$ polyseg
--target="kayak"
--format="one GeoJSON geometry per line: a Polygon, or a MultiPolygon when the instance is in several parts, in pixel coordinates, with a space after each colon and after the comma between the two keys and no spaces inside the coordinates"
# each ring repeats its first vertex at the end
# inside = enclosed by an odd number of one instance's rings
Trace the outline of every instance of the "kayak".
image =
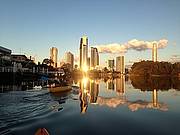
{"type": "Polygon", "coordinates": [[[53,93],[58,92],[62,92],[71,90],[73,88],[70,86],[58,86],[60,87],[55,87],[49,88],[49,91],[53,93]]]}
{"type": "Polygon", "coordinates": [[[35,134],[36,135],[49,135],[48,131],[44,128],[39,128],[35,134]]]}

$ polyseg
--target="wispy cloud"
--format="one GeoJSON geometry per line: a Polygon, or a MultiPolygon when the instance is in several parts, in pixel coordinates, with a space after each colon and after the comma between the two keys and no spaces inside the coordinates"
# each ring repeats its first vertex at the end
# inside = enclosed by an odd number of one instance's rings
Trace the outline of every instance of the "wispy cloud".
{"type": "Polygon", "coordinates": [[[154,43],[156,43],[158,46],[158,48],[165,48],[167,46],[168,42],[168,40],[166,39],[162,39],[158,41],[146,41],[134,39],[131,40],[126,43],[122,44],[116,43],[108,44],[104,44],[96,45],[96,46],[98,49],[99,53],[110,53],[114,54],[121,53],[125,53],[129,50],[143,51],[144,50],[151,49],[154,43]]]}
{"type": "Polygon", "coordinates": [[[180,55],[177,55],[175,54],[171,56],[169,61],[175,63],[176,62],[180,62],[180,55]]]}

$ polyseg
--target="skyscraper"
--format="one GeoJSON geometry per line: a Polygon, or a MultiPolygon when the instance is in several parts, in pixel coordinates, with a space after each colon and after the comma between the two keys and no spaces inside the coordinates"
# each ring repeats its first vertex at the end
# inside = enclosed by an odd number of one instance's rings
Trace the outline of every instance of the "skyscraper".
{"type": "Polygon", "coordinates": [[[109,70],[112,70],[110,71],[114,70],[114,59],[110,60],[108,60],[108,66],[109,70]]]}
{"type": "Polygon", "coordinates": [[[97,68],[95,67],[99,65],[99,54],[97,48],[93,47],[91,47],[91,68],[93,69],[97,68]]]}
{"type": "Polygon", "coordinates": [[[152,61],[157,62],[157,44],[155,43],[153,44],[152,53],[152,61]]]}
{"type": "Polygon", "coordinates": [[[124,60],[124,56],[118,56],[120,57],[116,57],[116,71],[121,73],[122,74],[126,73],[125,72],[125,67],[124,60]]]}
{"type": "Polygon", "coordinates": [[[88,53],[88,38],[85,36],[83,36],[80,40],[80,69],[84,70],[87,69],[87,65],[88,53]]]}
{"type": "Polygon", "coordinates": [[[74,64],[74,55],[70,52],[66,52],[65,55],[65,63],[69,63],[71,66],[71,70],[73,70],[74,64]]]}
{"type": "Polygon", "coordinates": [[[90,68],[90,57],[88,57],[87,62],[87,66],[89,70],[90,68]]]}
{"type": "Polygon", "coordinates": [[[57,63],[58,49],[56,47],[52,47],[51,49],[50,47],[50,59],[54,62],[50,64],[52,65],[50,66],[57,67],[57,63]]]}

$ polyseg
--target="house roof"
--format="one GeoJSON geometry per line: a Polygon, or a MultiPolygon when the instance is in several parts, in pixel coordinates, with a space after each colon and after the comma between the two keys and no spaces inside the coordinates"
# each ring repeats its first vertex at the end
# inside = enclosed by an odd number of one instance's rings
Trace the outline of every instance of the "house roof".
{"type": "Polygon", "coordinates": [[[6,53],[11,54],[12,51],[11,50],[4,47],[0,46],[0,52],[2,52],[6,53]]]}

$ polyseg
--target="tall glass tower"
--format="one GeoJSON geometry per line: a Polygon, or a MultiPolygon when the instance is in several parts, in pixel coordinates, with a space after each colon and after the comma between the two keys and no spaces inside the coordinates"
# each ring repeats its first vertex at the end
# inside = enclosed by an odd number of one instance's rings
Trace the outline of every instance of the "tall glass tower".
{"type": "Polygon", "coordinates": [[[80,69],[84,70],[87,69],[88,54],[88,38],[85,36],[83,36],[80,40],[80,69]]]}
{"type": "Polygon", "coordinates": [[[71,70],[73,70],[74,64],[74,55],[70,52],[66,52],[65,55],[65,62],[70,64],[71,66],[71,70]]]}
{"type": "Polygon", "coordinates": [[[152,61],[156,62],[157,60],[157,44],[155,43],[153,44],[152,53],[152,61]]]}
{"type": "Polygon", "coordinates": [[[91,47],[91,69],[95,69],[97,65],[98,67],[99,64],[99,54],[97,48],[93,47],[91,47]]]}
{"type": "Polygon", "coordinates": [[[52,65],[51,66],[55,67],[56,69],[57,65],[57,62],[58,50],[56,47],[52,47],[51,49],[50,47],[50,59],[54,62],[50,64],[52,65]]]}
{"type": "Polygon", "coordinates": [[[124,74],[125,72],[125,66],[124,62],[125,64],[124,56],[118,56],[120,57],[116,57],[116,71],[121,72],[119,73],[124,74]]]}

